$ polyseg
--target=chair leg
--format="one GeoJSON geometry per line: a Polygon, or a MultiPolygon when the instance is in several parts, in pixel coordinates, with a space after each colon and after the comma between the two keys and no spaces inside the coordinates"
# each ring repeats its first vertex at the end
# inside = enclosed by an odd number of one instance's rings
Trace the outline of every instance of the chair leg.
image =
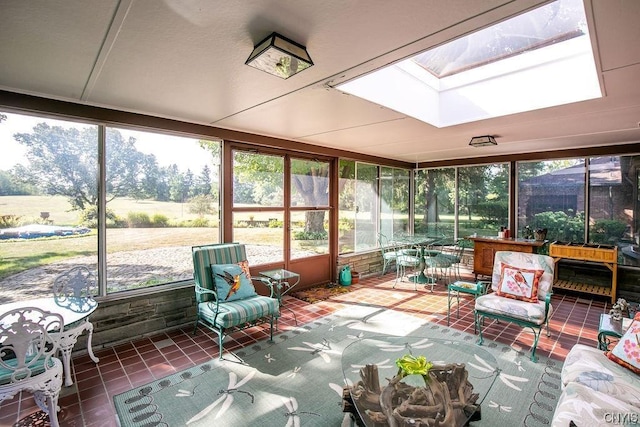
{"type": "Polygon", "coordinates": [[[475,322],[478,333],[479,338],[477,342],[478,345],[482,345],[484,341],[483,342],[482,330],[482,326],[484,319],[484,317],[480,314],[478,312],[474,312],[475,322]]]}
{"type": "Polygon", "coordinates": [[[551,335],[549,327],[549,323],[548,318],[546,322],[545,322],[547,334],[547,337],[550,337],[551,335]]]}
{"type": "MultiPolygon", "coordinates": [[[[273,335],[274,321],[274,317],[276,316],[271,315],[270,318],[270,342],[273,342],[273,335]]],[[[276,321],[277,323],[277,319],[276,317],[276,321]]]]}
{"type": "Polygon", "coordinates": [[[534,334],[534,342],[532,348],[530,359],[534,363],[538,361],[538,358],[535,353],[539,339],[540,333],[541,333],[542,325],[538,330],[537,332],[535,328],[531,328],[534,334]]]}
{"type": "Polygon", "coordinates": [[[222,329],[219,331],[217,331],[218,335],[219,347],[219,360],[222,360],[223,350],[224,330],[222,329]]]}

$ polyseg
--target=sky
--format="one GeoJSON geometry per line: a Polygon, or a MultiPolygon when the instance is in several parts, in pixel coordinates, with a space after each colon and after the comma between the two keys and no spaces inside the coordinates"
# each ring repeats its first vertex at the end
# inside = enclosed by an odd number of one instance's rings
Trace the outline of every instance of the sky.
{"type": "MultiPolygon", "coordinates": [[[[118,129],[127,140],[132,135],[136,140],[136,148],[143,153],[154,154],[160,167],[176,163],[182,172],[189,168],[196,174],[201,171],[203,166],[207,163],[211,168],[211,156],[198,146],[198,140],[195,139],[127,130],[128,129],[118,129]]],[[[10,170],[15,164],[24,160],[25,151],[24,147],[14,140],[13,135],[17,133],[31,133],[36,123],[47,122],[52,126],[74,127],[91,126],[76,122],[69,122],[51,119],[0,112],[7,116],[7,120],[0,122],[0,170],[10,170]]]]}

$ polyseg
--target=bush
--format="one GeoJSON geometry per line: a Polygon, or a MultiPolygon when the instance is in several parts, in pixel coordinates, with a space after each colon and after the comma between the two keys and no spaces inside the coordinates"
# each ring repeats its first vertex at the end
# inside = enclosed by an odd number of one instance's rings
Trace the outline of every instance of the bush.
{"type": "Polygon", "coordinates": [[[590,233],[590,240],[595,243],[610,244],[615,243],[621,239],[625,230],[627,225],[624,222],[616,220],[597,220],[591,228],[590,233]]]}
{"type": "Polygon", "coordinates": [[[554,240],[576,242],[584,242],[584,212],[579,213],[574,216],[568,214],[562,211],[557,211],[553,212],[549,211],[536,214],[534,218],[534,223],[529,225],[532,230],[547,228],[547,237],[550,241],[554,240]]]}
{"type": "MultiPolygon", "coordinates": [[[[86,208],[80,212],[80,225],[90,228],[97,228],[98,218],[98,210],[97,206],[93,205],[86,208]]],[[[117,216],[113,210],[107,208],[106,210],[107,228],[111,225],[119,228],[123,226],[123,220],[117,216]]]]}
{"type": "Polygon", "coordinates": [[[150,217],[146,212],[129,212],[127,215],[127,223],[130,228],[140,228],[151,227],[152,223],[150,217]]]}
{"type": "Polygon", "coordinates": [[[197,218],[192,221],[191,222],[191,227],[197,227],[204,228],[209,227],[209,221],[205,218],[201,217],[203,218],[197,218]]]}
{"type": "Polygon", "coordinates": [[[294,232],[293,235],[293,239],[296,240],[324,240],[328,239],[328,234],[326,231],[318,232],[312,232],[300,231],[298,232],[294,232]]]}
{"type": "Polygon", "coordinates": [[[16,215],[1,215],[0,218],[0,228],[13,228],[18,226],[20,221],[21,217],[16,215]]]}
{"type": "Polygon", "coordinates": [[[169,224],[169,220],[167,216],[162,214],[154,214],[151,220],[153,224],[154,227],[168,227],[169,224]]]}
{"type": "Polygon", "coordinates": [[[282,228],[283,226],[283,221],[276,219],[272,219],[274,218],[270,219],[269,220],[268,228],[282,228]]]}

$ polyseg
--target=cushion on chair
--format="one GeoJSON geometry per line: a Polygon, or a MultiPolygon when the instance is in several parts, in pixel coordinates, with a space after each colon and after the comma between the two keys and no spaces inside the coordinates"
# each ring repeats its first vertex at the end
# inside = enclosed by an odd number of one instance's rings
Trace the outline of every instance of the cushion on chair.
{"type": "Polygon", "coordinates": [[[492,282],[491,286],[493,291],[497,293],[502,273],[502,264],[506,264],[517,268],[533,270],[543,270],[544,274],[539,278],[538,295],[538,300],[544,300],[549,292],[551,292],[554,279],[554,259],[546,255],[516,252],[510,251],[496,251],[494,261],[494,267],[492,275],[492,282]]]}
{"type": "Polygon", "coordinates": [[[255,288],[240,265],[236,264],[212,264],[211,269],[218,297],[221,302],[228,302],[243,299],[257,295],[255,288]]]}
{"type": "Polygon", "coordinates": [[[516,267],[503,263],[500,280],[497,291],[497,295],[518,300],[530,302],[536,302],[538,299],[538,293],[539,281],[545,270],[527,269],[516,267]]]}
{"type": "Polygon", "coordinates": [[[594,390],[604,393],[630,403],[635,403],[638,399],[637,394],[628,392],[632,390],[640,390],[640,376],[630,375],[628,370],[617,364],[607,359],[604,352],[600,349],[582,344],[575,344],[567,355],[561,371],[562,389],[571,383],[579,383],[594,390]]]}
{"type": "Polygon", "coordinates": [[[609,359],[615,362],[637,374],[640,375],[640,320],[634,320],[612,351],[606,353],[609,359]]]}
{"type": "MultiPolygon", "coordinates": [[[[211,264],[226,264],[239,263],[247,260],[245,246],[237,243],[226,243],[224,244],[216,244],[200,246],[194,246],[192,250],[194,269],[194,280],[196,284],[204,288],[212,291],[216,291],[214,276],[211,270],[211,264]]],[[[214,296],[209,294],[196,295],[198,302],[213,300],[214,296]]]]}
{"type": "MultiPolygon", "coordinates": [[[[536,301],[535,303],[516,300],[499,296],[495,293],[479,296],[475,304],[475,309],[482,312],[491,313],[499,315],[517,318],[539,325],[544,324],[545,314],[545,305],[544,301],[536,301]]],[[[549,305],[549,316],[551,316],[553,306],[549,305]]]]}
{"type": "Polygon", "coordinates": [[[250,272],[249,263],[247,260],[245,260],[237,263],[245,274],[248,280],[251,282],[251,276],[250,272]]]}
{"type": "Polygon", "coordinates": [[[219,306],[219,311],[216,316],[215,303],[205,302],[198,304],[198,310],[200,318],[219,328],[227,328],[256,320],[269,315],[279,316],[279,304],[277,299],[264,296],[257,296],[239,300],[227,302],[219,306]]]}

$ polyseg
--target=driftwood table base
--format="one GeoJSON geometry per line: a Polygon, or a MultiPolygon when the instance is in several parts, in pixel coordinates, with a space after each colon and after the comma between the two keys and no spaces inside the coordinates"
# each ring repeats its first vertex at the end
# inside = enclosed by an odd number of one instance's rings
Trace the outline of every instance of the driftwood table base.
{"type": "Polygon", "coordinates": [[[454,427],[463,426],[481,417],[480,406],[476,404],[479,395],[473,392],[473,386],[468,380],[468,373],[464,364],[442,364],[433,366],[429,371],[428,379],[425,386],[417,387],[406,384],[397,376],[389,379],[387,386],[380,386],[377,365],[367,365],[359,371],[361,379],[351,387],[345,386],[343,396],[343,412],[351,413],[359,426],[385,426],[396,427],[403,426],[454,427]]]}

